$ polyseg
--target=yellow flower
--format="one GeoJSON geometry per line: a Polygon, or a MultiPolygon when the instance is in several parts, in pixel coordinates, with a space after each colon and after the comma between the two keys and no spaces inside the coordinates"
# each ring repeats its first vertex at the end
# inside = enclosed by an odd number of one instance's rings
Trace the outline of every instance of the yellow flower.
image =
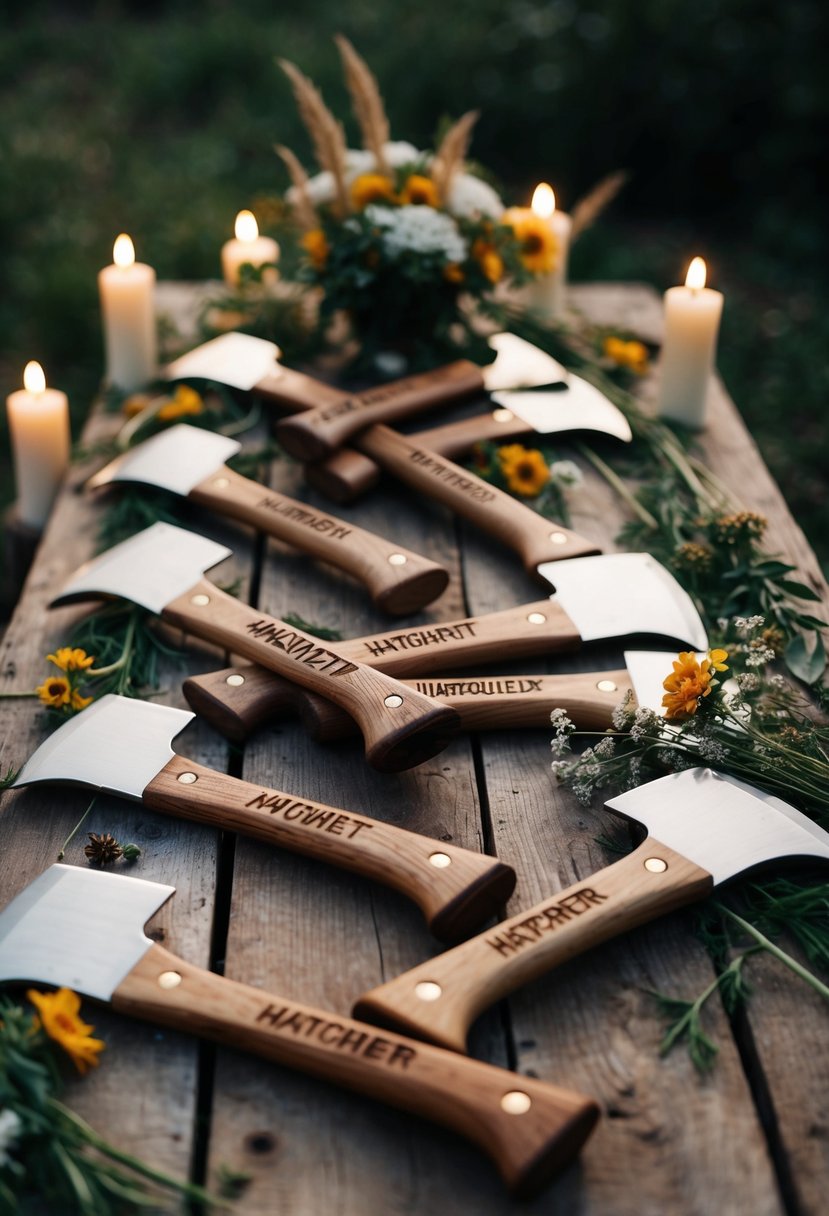
{"type": "Polygon", "coordinates": [[[536,497],[549,480],[549,470],[543,454],[536,449],[527,449],[517,443],[499,448],[497,454],[509,491],[524,497],[536,497]]]}
{"type": "Polygon", "coordinates": [[[139,393],[128,396],[122,404],[122,412],[129,418],[134,417],[147,407],[152,399],[149,394],[139,393]]]}
{"type": "Polygon", "coordinates": [[[503,260],[494,245],[482,239],[478,239],[474,242],[471,250],[472,256],[478,262],[485,277],[493,284],[498,283],[503,276],[504,270],[503,260]]]}
{"type": "Polygon", "coordinates": [[[554,270],[559,261],[559,242],[548,221],[538,216],[529,208],[507,208],[499,222],[513,229],[520,246],[520,257],[526,269],[534,275],[554,270]]]}
{"type": "Polygon", "coordinates": [[[400,193],[399,201],[404,204],[417,205],[426,205],[436,208],[440,206],[440,201],[437,187],[431,178],[417,174],[412,174],[407,180],[400,193]]]}
{"type": "Polygon", "coordinates": [[[649,356],[647,348],[643,343],[634,340],[628,341],[612,336],[608,336],[603,343],[604,354],[619,366],[627,368],[637,375],[645,375],[649,369],[649,356]]]}
{"type": "Polygon", "coordinates": [[[461,266],[457,263],[447,263],[443,269],[443,278],[450,283],[459,284],[464,281],[465,275],[461,266]]]}
{"type": "Polygon", "coordinates": [[[91,1037],[94,1027],[83,1022],[79,1016],[80,997],[69,988],[61,988],[55,993],[41,993],[34,990],[27,991],[27,997],[37,1009],[45,1033],[59,1044],[70,1057],[80,1072],[84,1073],[88,1067],[97,1066],[99,1053],[105,1049],[105,1042],[91,1037]]]}
{"type": "Polygon", "coordinates": [[[359,176],[353,181],[350,190],[352,203],[357,210],[363,210],[368,204],[379,201],[396,201],[392,182],[382,174],[372,173],[367,173],[359,176]]]}
{"type": "Polygon", "coordinates": [[[63,676],[49,677],[42,685],[38,686],[35,690],[40,700],[44,705],[55,708],[60,708],[70,703],[71,697],[71,688],[69,680],[63,676]]]}
{"type": "Polygon", "coordinates": [[[186,385],[180,385],[175,391],[173,397],[158,411],[157,418],[161,422],[171,421],[186,415],[198,415],[204,411],[204,400],[197,391],[186,385]]]}
{"type": "Polygon", "coordinates": [[[80,711],[86,708],[94,700],[94,696],[82,696],[77,690],[73,690],[71,694],[70,703],[72,709],[76,711],[80,711]]]}
{"type": "Polygon", "coordinates": [[[313,267],[318,270],[324,269],[330,252],[329,244],[322,229],[317,228],[307,231],[301,238],[300,243],[304,249],[313,267]]]}
{"type": "Polygon", "coordinates": [[[80,648],[62,647],[57,649],[55,653],[47,655],[47,660],[52,662],[60,669],[67,672],[85,670],[92,666],[94,662],[94,656],[88,656],[84,650],[80,648]]]}
{"type": "Polygon", "coordinates": [[[699,663],[694,652],[681,652],[673,663],[673,671],[662,684],[666,691],[662,701],[666,719],[684,719],[695,715],[702,699],[708,696],[717,682],[713,677],[715,672],[722,672],[728,669],[726,662],[727,652],[721,649],[709,650],[707,657],[699,663]]]}

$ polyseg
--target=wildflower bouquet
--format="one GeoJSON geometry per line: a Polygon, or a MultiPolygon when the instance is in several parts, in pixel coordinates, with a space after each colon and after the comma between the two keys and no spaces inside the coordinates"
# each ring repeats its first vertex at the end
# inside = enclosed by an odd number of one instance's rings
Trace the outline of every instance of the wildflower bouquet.
{"type": "Polygon", "coordinates": [[[434,152],[419,150],[407,142],[390,142],[388,122],[375,78],[346,38],[336,39],[342,57],[346,81],[365,147],[358,150],[347,148],[343,127],[327,108],[316,88],[292,63],[280,62],[293,87],[300,115],[309,132],[321,172],[310,178],[290,149],[278,147],[293,183],[286,197],[301,230],[305,280],[322,287],[321,321],[342,310],[361,346],[360,363],[364,370],[395,375],[408,368],[435,364],[464,351],[486,362],[492,354],[470,326],[470,315],[500,282],[522,282],[555,266],[559,251],[549,225],[525,209],[507,210],[493,188],[464,165],[476,113],[468,113],[448,129],[434,152]]]}

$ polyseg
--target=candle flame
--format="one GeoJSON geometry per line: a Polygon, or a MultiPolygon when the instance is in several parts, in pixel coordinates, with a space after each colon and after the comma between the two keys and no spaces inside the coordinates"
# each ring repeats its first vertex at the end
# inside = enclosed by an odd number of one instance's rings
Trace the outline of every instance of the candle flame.
{"type": "Polygon", "coordinates": [[[552,216],[555,210],[556,204],[554,191],[548,183],[540,183],[536,188],[533,195],[531,206],[532,211],[541,218],[548,219],[552,216]]]}
{"type": "Polygon", "coordinates": [[[243,242],[253,242],[258,238],[259,232],[257,222],[253,213],[249,210],[242,210],[237,215],[235,223],[235,235],[237,239],[243,242]]]}
{"type": "Polygon", "coordinates": [[[37,395],[42,394],[45,390],[46,384],[44,372],[41,365],[35,361],[29,361],[24,369],[23,380],[25,390],[32,395],[37,395]]]}
{"type": "Polygon", "coordinates": [[[702,257],[697,256],[692,259],[687,272],[685,286],[694,290],[698,290],[705,287],[706,281],[706,264],[702,257]]]}
{"type": "Polygon", "coordinates": [[[115,265],[123,269],[130,268],[135,262],[135,252],[133,243],[130,237],[126,234],[122,233],[115,239],[113,250],[113,258],[115,265]]]}

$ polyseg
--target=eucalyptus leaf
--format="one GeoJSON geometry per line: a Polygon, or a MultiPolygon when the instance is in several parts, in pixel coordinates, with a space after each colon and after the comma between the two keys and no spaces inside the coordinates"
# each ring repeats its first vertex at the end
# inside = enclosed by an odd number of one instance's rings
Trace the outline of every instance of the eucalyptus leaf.
{"type": "Polygon", "coordinates": [[[784,659],[790,671],[798,678],[808,685],[814,684],[822,675],[826,667],[826,651],[821,635],[816,632],[814,646],[809,649],[804,635],[798,635],[789,643],[784,653],[784,659]]]}

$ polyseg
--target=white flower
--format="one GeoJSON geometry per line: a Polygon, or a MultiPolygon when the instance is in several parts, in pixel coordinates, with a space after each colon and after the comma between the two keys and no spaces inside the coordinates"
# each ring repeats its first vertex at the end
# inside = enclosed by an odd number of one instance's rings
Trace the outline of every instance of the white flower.
{"type": "Polygon", "coordinates": [[[381,240],[386,254],[393,260],[409,252],[421,254],[441,254],[447,262],[460,263],[467,257],[467,243],[458,231],[455,223],[450,216],[421,205],[408,205],[392,208],[378,204],[369,204],[364,213],[369,222],[381,229],[381,240]]]}
{"type": "MultiPolygon", "coordinates": [[[[345,177],[346,185],[350,186],[357,177],[376,170],[376,158],[372,152],[360,149],[348,149],[346,153],[346,168],[345,177]]],[[[330,204],[335,197],[334,180],[330,172],[325,170],[309,178],[306,187],[308,195],[315,206],[330,204]]],[[[404,141],[394,141],[384,144],[384,150],[388,164],[393,168],[417,161],[424,155],[411,144],[404,141]]],[[[291,206],[296,202],[297,192],[292,186],[286,193],[286,200],[291,206]]]]}
{"type": "Polygon", "coordinates": [[[579,486],[583,481],[583,475],[581,470],[577,464],[571,460],[559,460],[553,462],[550,466],[550,473],[552,478],[557,481],[566,486],[573,487],[579,486]]]}
{"type": "Polygon", "coordinates": [[[495,191],[484,180],[467,173],[456,173],[451,183],[447,200],[447,209],[454,214],[466,218],[476,218],[482,216],[496,220],[500,218],[504,210],[503,203],[495,191]]]}
{"type": "Polygon", "coordinates": [[[17,1113],[8,1108],[0,1112],[0,1167],[6,1165],[10,1159],[10,1150],[14,1148],[22,1129],[22,1123],[17,1113]]]}

